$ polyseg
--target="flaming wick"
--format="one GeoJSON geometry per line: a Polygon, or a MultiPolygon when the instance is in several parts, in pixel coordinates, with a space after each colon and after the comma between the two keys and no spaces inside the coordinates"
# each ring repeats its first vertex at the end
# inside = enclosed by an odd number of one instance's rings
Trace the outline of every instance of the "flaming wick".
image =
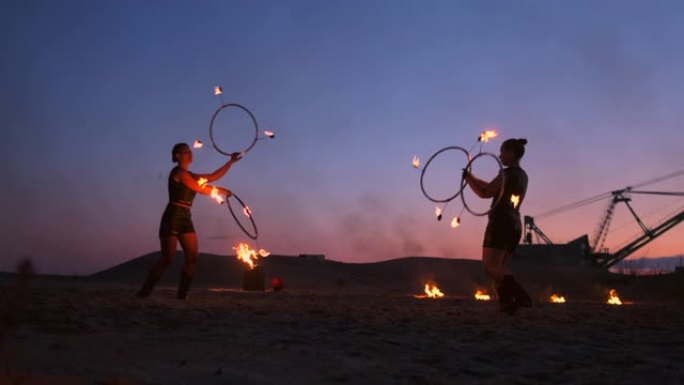
{"type": "Polygon", "coordinates": [[[193,144],[193,148],[198,149],[203,147],[203,142],[200,140],[195,140],[193,144]]]}
{"type": "Polygon", "coordinates": [[[452,228],[456,228],[460,226],[460,219],[457,215],[457,217],[454,217],[451,222],[451,226],[452,228]]]}
{"type": "Polygon", "coordinates": [[[412,166],[417,169],[420,168],[420,160],[418,156],[417,155],[413,157],[412,162],[412,166]]]}
{"type": "Polygon", "coordinates": [[[222,89],[223,88],[219,86],[215,86],[214,89],[214,95],[221,95],[223,93],[222,89]]]}
{"type": "Polygon", "coordinates": [[[480,136],[478,139],[479,142],[485,143],[494,138],[498,136],[498,132],[495,130],[485,130],[480,136]]]}

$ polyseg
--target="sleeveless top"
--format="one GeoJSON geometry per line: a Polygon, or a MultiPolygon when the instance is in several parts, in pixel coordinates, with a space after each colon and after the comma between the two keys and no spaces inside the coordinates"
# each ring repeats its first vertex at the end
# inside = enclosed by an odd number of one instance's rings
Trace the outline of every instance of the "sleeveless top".
{"type": "Polygon", "coordinates": [[[173,179],[173,174],[177,167],[175,167],[171,172],[168,179],[168,184],[169,202],[172,203],[176,202],[191,206],[195,196],[196,192],[183,184],[181,181],[177,181],[173,179]]]}
{"type": "Polygon", "coordinates": [[[520,166],[511,166],[503,170],[505,181],[503,195],[499,204],[496,204],[496,196],[492,201],[491,207],[493,207],[489,214],[489,221],[503,221],[520,223],[520,206],[525,196],[528,183],[528,177],[525,171],[520,166]],[[511,200],[514,195],[518,197],[517,205],[511,200]]]}

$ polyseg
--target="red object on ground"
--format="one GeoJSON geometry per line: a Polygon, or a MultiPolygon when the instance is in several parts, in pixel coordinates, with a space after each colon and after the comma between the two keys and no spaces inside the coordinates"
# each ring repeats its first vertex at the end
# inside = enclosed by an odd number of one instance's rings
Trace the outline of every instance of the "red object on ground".
{"type": "Polygon", "coordinates": [[[271,279],[271,284],[274,291],[280,291],[284,288],[284,284],[283,280],[279,277],[275,277],[271,279]]]}

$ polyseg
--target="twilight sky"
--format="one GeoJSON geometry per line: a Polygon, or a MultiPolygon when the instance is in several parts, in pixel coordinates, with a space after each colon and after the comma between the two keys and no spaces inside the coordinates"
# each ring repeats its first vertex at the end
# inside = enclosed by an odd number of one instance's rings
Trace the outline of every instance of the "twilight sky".
{"type": "MultiPolygon", "coordinates": [[[[680,2],[634,1],[214,1],[25,1],[4,1],[0,15],[1,82],[0,125],[4,141],[0,270],[12,270],[18,257],[31,256],[41,272],[81,274],[94,272],[158,249],[157,226],[166,201],[166,178],[171,167],[169,150],[176,141],[208,140],[208,122],[219,103],[211,88],[223,85],[224,100],[242,103],[254,112],[262,128],[277,132],[276,141],[263,141],[219,183],[234,190],[251,205],[261,230],[260,246],[279,254],[324,253],[330,258],[350,262],[367,262],[412,255],[478,258],[486,219],[465,215],[457,231],[434,219],[434,205],[421,197],[418,172],[409,165],[413,154],[425,159],[436,150],[447,145],[469,146],[482,129],[496,127],[502,135],[485,149],[495,152],[506,137],[527,137],[529,142],[523,164],[531,178],[523,213],[533,215],[557,206],[684,168],[682,149],[684,141],[684,5],[680,2]]],[[[202,252],[229,254],[234,244],[245,239],[224,208],[199,196],[192,211],[202,252]]],[[[607,201],[538,222],[554,242],[566,241],[595,230],[607,201]]],[[[650,225],[684,204],[683,200],[635,196],[634,207],[650,225]]],[[[684,226],[679,226],[634,256],[660,256],[684,253],[684,226]]],[[[640,231],[623,206],[618,208],[607,244],[614,248],[640,231]]],[[[209,147],[196,152],[192,171],[209,173],[226,159],[209,147]]],[[[653,190],[684,191],[684,177],[648,187],[653,190]]],[[[446,217],[459,213],[455,204],[446,217]]]]}

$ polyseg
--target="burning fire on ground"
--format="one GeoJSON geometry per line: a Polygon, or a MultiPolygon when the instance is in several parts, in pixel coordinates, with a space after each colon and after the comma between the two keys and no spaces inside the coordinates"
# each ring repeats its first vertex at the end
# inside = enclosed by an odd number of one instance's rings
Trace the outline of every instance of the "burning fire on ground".
{"type": "Polygon", "coordinates": [[[424,287],[424,294],[416,295],[415,296],[415,297],[420,299],[429,298],[435,299],[437,298],[441,298],[445,296],[437,286],[433,284],[426,283],[424,287]]]}
{"type": "Polygon", "coordinates": [[[609,298],[607,302],[608,304],[615,305],[622,305],[623,303],[620,299],[616,290],[612,289],[609,293],[609,298]]]}
{"type": "Polygon", "coordinates": [[[487,301],[491,300],[491,299],[490,295],[486,293],[486,291],[481,290],[477,290],[474,296],[475,299],[481,301],[487,301]]]}
{"type": "Polygon", "coordinates": [[[271,253],[264,249],[255,250],[250,248],[248,244],[244,243],[237,244],[237,246],[233,248],[235,250],[237,258],[245,263],[249,266],[250,270],[255,267],[259,258],[264,258],[269,256],[271,253]]]}
{"type": "Polygon", "coordinates": [[[550,302],[553,303],[565,303],[566,301],[565,297],[564,296],[560,296],[556,294],[552,294],[550,297],[550,302]]]}

